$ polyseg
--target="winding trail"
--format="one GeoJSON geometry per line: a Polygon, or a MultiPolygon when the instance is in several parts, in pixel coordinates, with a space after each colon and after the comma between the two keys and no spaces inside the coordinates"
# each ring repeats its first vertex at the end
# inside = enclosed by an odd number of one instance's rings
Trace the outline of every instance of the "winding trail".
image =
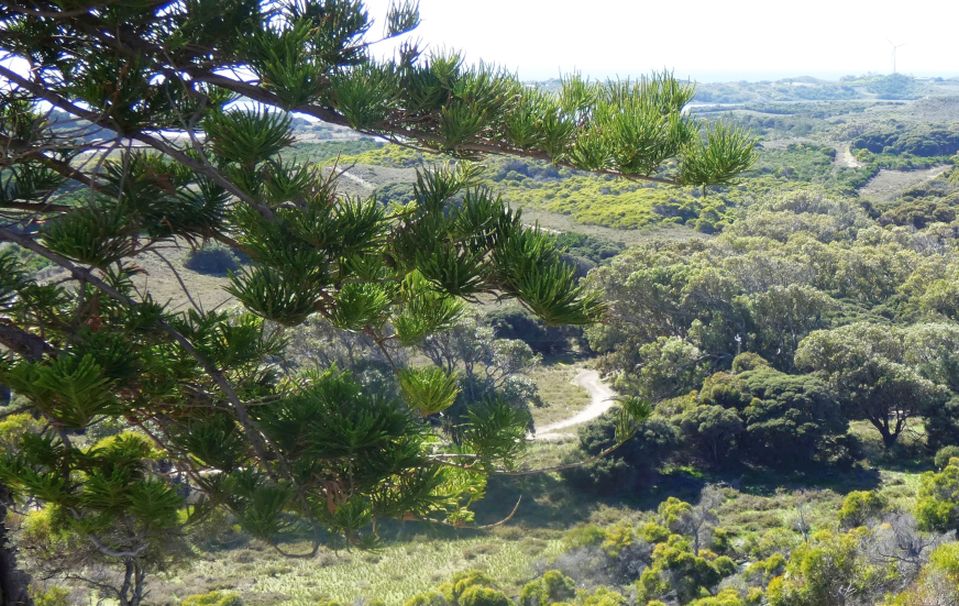
{"type": "Polygon", "coordinates": [[[597,370],[583,369],[570,381],[587,390],[590,396],[590,404],[574,415],[565,419],[545,425],[529,436],[531,440],[544,441],[558,441],[572,438],[572,433],[559,431],[587,422],[600,416],[615,404],[615,392],[601,379],[597,370]]]}

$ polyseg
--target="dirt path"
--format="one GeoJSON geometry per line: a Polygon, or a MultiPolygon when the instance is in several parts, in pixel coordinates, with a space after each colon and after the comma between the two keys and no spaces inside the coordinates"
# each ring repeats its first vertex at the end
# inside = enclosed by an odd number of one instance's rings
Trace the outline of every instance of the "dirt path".
{"type": "Polygon", "coordinates": [[[840,167],[857,168],[861,166],[861,164],[858,160],[852,153],[849,145],[848,144],[844,146],[838,146],[836,149],[835,164],[840,167]]]}
{"type": "Polygon", "coordinates": [[[343,177],[365,188],[372,190],[376,189],[377,186],[369,181],[363,178],[353,174],[349,170],[345,170],[338,173],[340,177],[343,177]]]}
{"type": "Polygon", "coordinates": [[[557,441],[571,438],[573,434],[560,431],[589,421],[598,417],[608,410],[614,403],[615,394],[611,388],[603,382],[597,370],[583,369],[573,378],[571,382],[585,389],[590,395],[590,404],[571,417],[543,426],[530,436],[532,440],[557,441]]]}

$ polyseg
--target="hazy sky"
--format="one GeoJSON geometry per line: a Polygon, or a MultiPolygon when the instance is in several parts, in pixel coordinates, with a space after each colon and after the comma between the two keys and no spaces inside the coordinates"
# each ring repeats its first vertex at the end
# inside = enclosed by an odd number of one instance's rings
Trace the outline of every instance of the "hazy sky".
{"type": "MultiPolygon", "coordinates": [[[[654,69],[671,68],[678,76],[704,80],[751,79],[806,75],[834,78],[844,74],[887,73],[893,71],[890,41],[904,45],[897,51],[897,71],[917,75],[959,75],[959,3],[955,0],[848,0],[762,1],[744,0],[675,2],[640,0],[420,0],[422,25],[412,34],[435,48],[455,48],[464,51],[470,59],[485,59],[515,70],[525,79],[545,79],[574,69],[597,76],[642,74],[654,69]]],[[[388,0],[366,0],[373,17],[384,13],[388,0]]]]}

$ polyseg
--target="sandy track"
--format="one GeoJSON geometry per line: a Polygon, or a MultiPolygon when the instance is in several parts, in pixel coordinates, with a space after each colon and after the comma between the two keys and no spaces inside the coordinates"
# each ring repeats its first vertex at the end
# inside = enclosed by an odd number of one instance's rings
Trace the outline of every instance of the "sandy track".
{"type": "Polygon", "coordinates": [[[587,390],[590,396],[590,404],[571,417],[543,426],[529,437],[534,440],[557,441],[572,438],[572,433],[560,431],[588,422],[600,416],[615,404],[615,393],[600,377],[599,373],[595,370],[583,369],[573,378],[571,382],[587,390]]]}
{"type": "Polygon", "coordinates": [[[861,166],[861,164],[853,154],[848,144],[844,146],[840,146],[836,148],[835,165],[842,167],[857,168],[861,166]]]}

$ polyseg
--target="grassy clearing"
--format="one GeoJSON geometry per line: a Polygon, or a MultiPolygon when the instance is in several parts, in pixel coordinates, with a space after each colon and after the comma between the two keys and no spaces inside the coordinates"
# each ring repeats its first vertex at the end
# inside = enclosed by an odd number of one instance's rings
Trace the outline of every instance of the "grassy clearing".
{"type": "Polygon", "coordinates": [[[919,185],[932,180],[941,175],[949,169],[952,165],[939,165],[920,170],[880,170],[877,175],[859,190],[859,195],[864,198],[883,202],[887,202],[895,199],[904,192],[919,185]]]}
{"type": "Polygon", "coordinates": [[[643,229],[625,229],[577,222],[572,215],[517,204],[516,201],[508,200],[512,207],[521,208],[523,221],[529,225],[536,225],[549,231],[578,233],[620,243],[628,246],[653,239],[662,240],[683,240],[709,238],[709,235],[686,226],[673,224],[652,226],[648,226],[643,229]]]}
{"type": "MultiPolygon", "coordinates": [[[[522,584],[563,551],[563,536],[570,527],[584,523],[607,524],[636,515],[634,509],[622,503],[597,503],[592,496],[573,494],[555,474],[544,473],[531,475],[492,477],[487,498],[478,506],[477,524],[490,524],[504,520],[522,498],[513,518],[503,525],[485,530],[457,529],[411,522],[385,525],[381,548],[370,551],[325,549],[314,559],[288,559],[265,545],[253,542],[236,548],[204,552],[188,568],[155,580],[151,586],[154,603],[173,604],[187,595],[219,589],[240,591],[247,606],[311,606],[331,598],[348,604],[364,598],[381,600],[390,606],[403,603],[409,596],[438,585],[457,571],[478,568],[497,579],[507,591],[517,593],[522,584]]],[[[570,449],[565,445],[533,445],[533,450],[561,452],[570,449]]],[[[305,551],[306,544],[283,544],[284,551],[305,551]]]]}
{"type": "Polygon", "coordinates": [[[578,411],[588,405],[590,400],[588,392],[583,388],[572,383],[575,376],[581,371],[582,367],[558,362],[553,364],[538,366],[533,372],[529,373],[529,377],[537,386],[543,405],[531,407],[534,422],[538,427],[561,420],[574,415],[578,411]]]}
{"type": "Polygon", "coordinates": [[[246,605],[281,604],[292,606],[313,606],[322,600],[331,599],[351,603],[359,598],[373,596],[389,604],[399,604],[412,595],[439,583],[460,570],[478,568],[500,579],[520,579],[532,575],[532,562],[559,554],[561,540],[527,537],[522,540],[502,540],[490,533],[462,532],[460,536],[438,536],[421,528],[402,530],[406,536],[396,538],[382,549],[366,552],[353,551],[323,552],[315,559],[296,560],[284,558],[265,546],[255,546],[208,554],[189,569],[154,586],[154,594],[178,597],[219,588],[226,588],[242,592],[246,605]]]}
{"type": "MultiPolygon", "coordinates": [[[[185,241],[177,241],[172,245],[159,247],[156,252],[138,255],[134,259],[141,272],[131,278],[135,287],[148,291],[156,301],[167,306],[168,311],[186,311],[195,303],[207,310],[227,308],[235,304],[235,298],[223,289],[230,283],[227,277],[203,274],[184,268],[184,263],[193,248],[185,241]],[[190,289],[190,298],[185,295],[180,279],[190,289]]],[[[49,269],[50,273],[43,276],[46,280],[55,281],[66,275],[65,269],[49,269]]]]}
{"type": "Polygon", "coordinates": [[[566,434],[567,438],[550,441],[539,441],[531,442],[527,447],[518,466],[521,470],[535,470],[551,468],[561,464],[567,455],[572,455],[578,451],[578,439],[574,428],[566,434]]]}

